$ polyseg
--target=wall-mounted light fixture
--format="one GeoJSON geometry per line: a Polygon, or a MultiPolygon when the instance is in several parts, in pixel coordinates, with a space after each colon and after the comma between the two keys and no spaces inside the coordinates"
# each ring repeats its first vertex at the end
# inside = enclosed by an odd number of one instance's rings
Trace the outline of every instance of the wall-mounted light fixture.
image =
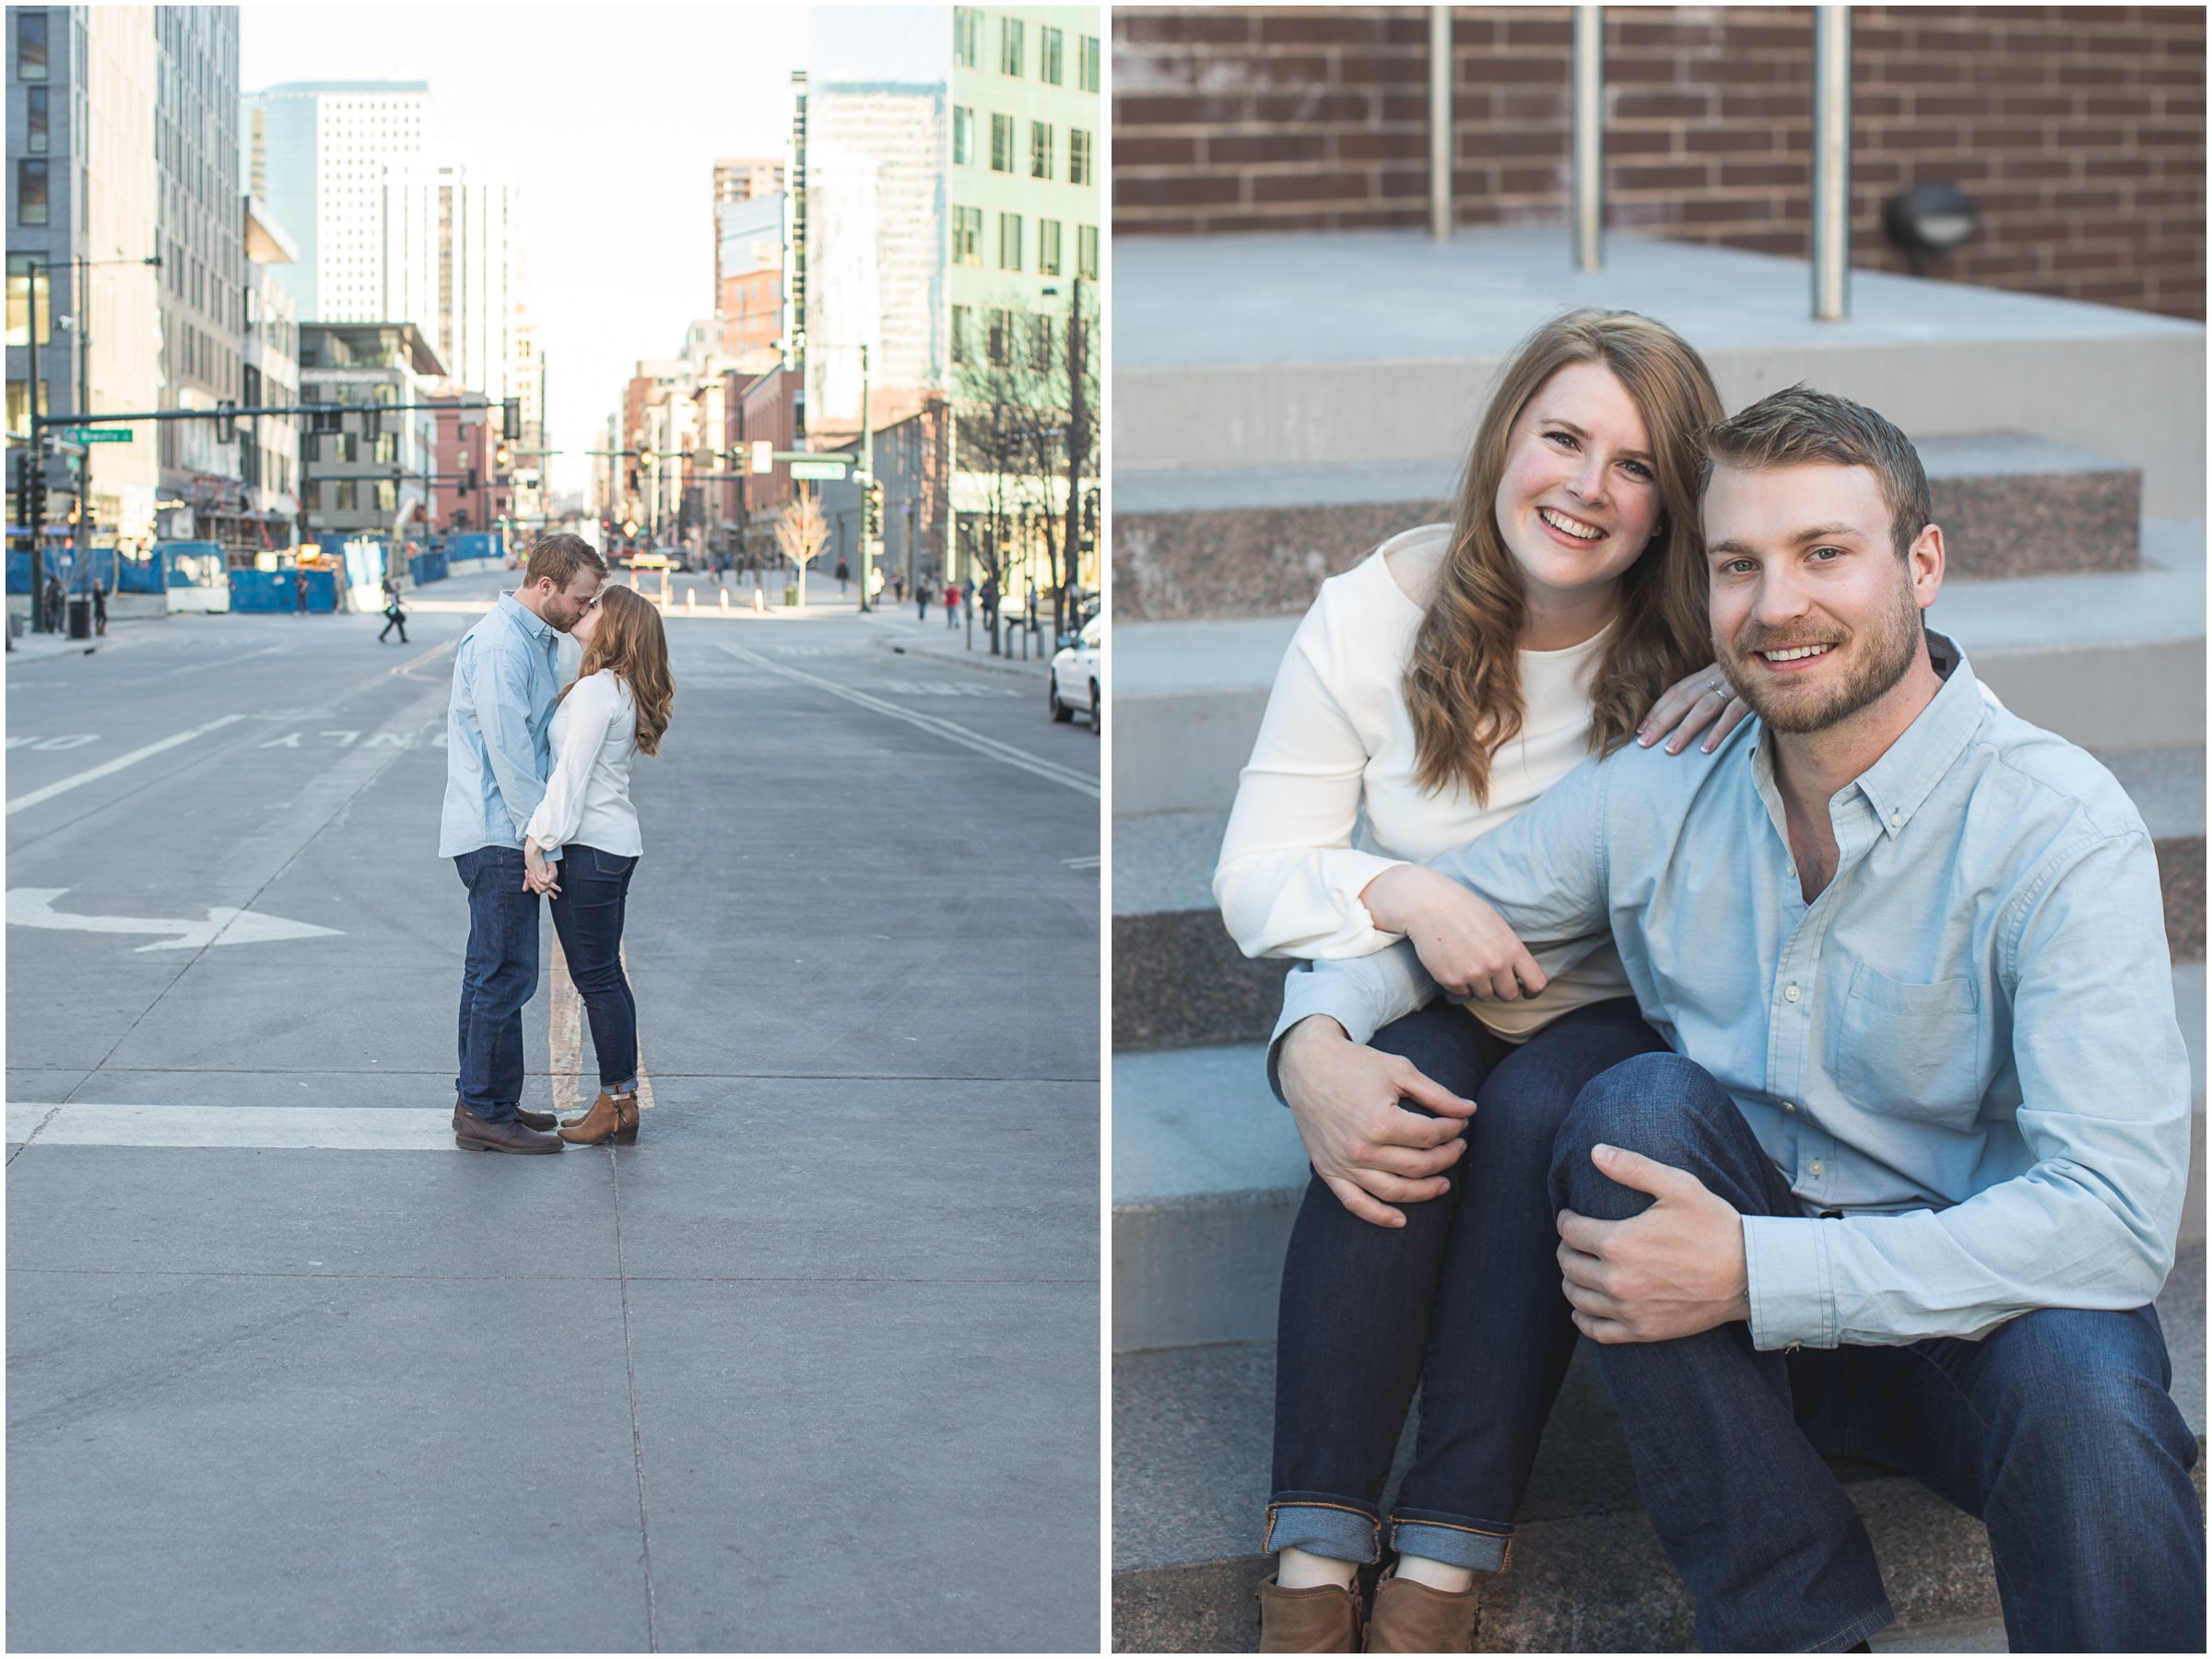
{"type": "Polygon", "coordinates": [[[1924,181],[1891,200],[1885,208],[1885,225],[1891,238],[1911,256],[1916,276],[1926,276],[1931,260],[1967,241],[1978,228],[1978,204],[1956,185],[1943,181],[1924,181]]]}

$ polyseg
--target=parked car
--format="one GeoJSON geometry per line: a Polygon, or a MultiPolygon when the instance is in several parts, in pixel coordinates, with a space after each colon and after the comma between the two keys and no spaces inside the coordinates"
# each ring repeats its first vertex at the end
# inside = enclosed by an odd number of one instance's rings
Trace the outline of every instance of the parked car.
{"type": "Polygon", "coordinates": [[[1087,709],[1094,736],[1102,735],[1101,670],[1106,622],[1102,614],[1091,617],[1074,636],[1064,636],[1064,643],[1052,661],[1047,700],[1052,720],[1058,722],[1070,722],[1078,708],[1087,709]]]}

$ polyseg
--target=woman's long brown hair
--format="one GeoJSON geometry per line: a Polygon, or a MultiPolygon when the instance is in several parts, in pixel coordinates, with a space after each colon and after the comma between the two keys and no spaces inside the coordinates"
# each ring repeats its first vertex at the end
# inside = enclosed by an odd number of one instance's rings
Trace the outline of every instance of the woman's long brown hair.
{"type": "Polygon", "coordinates": [[[610,583],[599,595],[600,617],[580,667],[578,680],[561,690],[562,698],[584,678],[604,669],[613,669],[618,680],[629,688],[636,708],[636,745],[645,755],[657,756],[659,740],[667,727],[674,691],[663,622],[656,606],[629,588],[610,583]]]}
{"type": "Polygon", "coordinates": [[[1477,805],[1488,805],[1491,756],[1520,734],[1525,714],[1515,644],[1526,616],[1520,571],[1497,525],[1496,497],[1513,426],[1528,402],[1559,370],[1575,363],[1602,362],[1618,377],[1643,418],[1651,440],[1664,516],[1658,531],[1620,580],[1618,629],[1593,683],[1590,752],[1606,755],[1625,743],[1661,691],[1712,659],[1699,506],[1702,453],[1700,433],[1724,415],[1709,372],[1695,350],[1665,325],[1633,312],[1583,309],[1558,318],[1530,336],[1502,373],[1480,424],[1462,480],[1449,548],[1436,591],[1418,630],[1404,686],[1417,743],[1416,782],[1432,793],[1461,786],[1477,805]]]}

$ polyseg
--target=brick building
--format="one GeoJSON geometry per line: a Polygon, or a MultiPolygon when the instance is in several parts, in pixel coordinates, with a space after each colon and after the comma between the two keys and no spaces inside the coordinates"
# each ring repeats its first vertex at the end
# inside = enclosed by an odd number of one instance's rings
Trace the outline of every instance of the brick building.
{"type": "MultiPolygon", "coordinates": [[[[1924,179],[1957,182],[1981,206],[1979,232],[1930,273],[1949,279],[2127,306],[2197,320],[2205,317],[2205,9],[2133,6],[1853,7],[1853,265],[1865,269],[1911,270],[1880,225],[1885,203],[1924,179]]],[[[1121,235],[1420,227],[1428,223],[1429,7],[1346,9],[1116,7],[1113,15],[1113,229],[1121,235]]],[[[1671,238],[1803,257],[1809,250],[1811,7],[1608,7],[1605,22],[1606,182],[1608,224],[1671,238]]],[[[1458,7],[1453,29],[1455,221],[1463,226],[1564,221],[1571,202],[1571,26],[1569,7],[1458,7]]]]}

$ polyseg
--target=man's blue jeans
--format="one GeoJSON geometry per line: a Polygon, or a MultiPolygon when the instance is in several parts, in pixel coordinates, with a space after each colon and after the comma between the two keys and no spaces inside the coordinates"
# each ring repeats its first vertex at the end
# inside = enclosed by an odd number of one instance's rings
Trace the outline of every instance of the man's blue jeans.
{"type": "MultiPolygon", "coordinates": [[[[1742,1322],[1675,1341],[1597,1346],[1598,1367],[1623,1420],[1640,1488],[1663,1545],[1697,1601],[1698,1642],[1704,1652],[1841,1652],[1893,1620],[1873,1552],[1853,1504],[1821,1458],[1847,1454],[1899,1468],[1985,1524],[2012,1651],[2204,1653],[2204,1518],[2190,1478],[2197,1446],[2169,1394],[2170,1364],[2154,1309],[2124,1312],[2045,1309],[2020,1315],[1978,1340],[1930,1338],[1902,1346],[1756,1352],[1742,1322]]],[[[1550,1185],[1555,1204],[1585,1216],[1615,1220],[1641,1213],[1653,1200],[1598,1173],[1588,1154],[1601,1141],[1687,1171],[1744,1214],[1804,1215],[1725,1091],[1698,1065],[1668,1053],[1628,1060],[1585,1088],[1559,1135],[1550,1185]]]]}
{"type": "Polygon", "coordinates": [[[1538,1441],[1574,1347],[1575,1333],[1561,1289],[1547,1176],[1556,1131],[1585,1083],[1627,1057],[1665,1047],[1627,997],[1573,1010],[1517,1048],[1498,1039],[1464,1009],[1441,1001],[1377,1032],[1372,1046],[1408,1058],[1430,1079],[1478,1103],[1445,1195],[1401,1206],[1406,1227],[1382,1229],[1352,1216],[1318,1176],[1312,1176],[1287,1252],[1280,1303],[1273,1488],[1265,1549],[1295,1547],[1340,1560],[1374,1561],[1384,1540],[1379,1507],[1407,1409],[1418,1383],[1422,1404],[1416,1457],[1391,1513],[1388,1544],[1403,1552],[1488,1571],[1501,1569],[1538,1441]]]}
{"type": "Polygon", "coordinates": [[[571,977],[585,1006],[592,1031],[602,1088],[610,1093],[626,1093],[635,1088],[637,1045],[635,1003],[620,960],[627,891],[639,859],[571,842],[564,850],[559,876],[559,894],[550,900],[551,913],[571,977]]]}
{"type": "Polygon", "coordinates": [[[488,1123],[509,1122],[516,1115],[525,1078],[521,1009],[534,993],[537,978],[539,898],[524,886],[524,860],[522,848],[490,845],[457,856],[453,863],[467,891],[471,924],[459,1011],[459,1069],[455,1086],[463,1106],[488,1123]]]}

